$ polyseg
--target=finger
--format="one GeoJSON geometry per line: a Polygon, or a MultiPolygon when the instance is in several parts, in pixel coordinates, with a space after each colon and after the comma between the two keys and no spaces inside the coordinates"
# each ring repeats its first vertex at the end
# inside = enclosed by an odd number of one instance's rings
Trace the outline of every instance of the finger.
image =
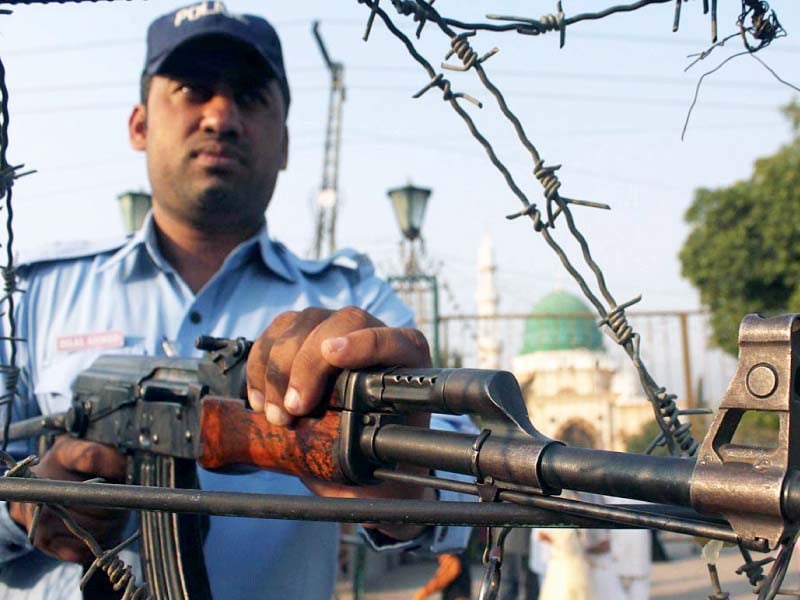
{"type": "Polygon", "coordinates": [[[326,309],[310,308],[301,312],[293,325],[285,331],[273,346],[266,371],[265,393],[266,405],[266,417],[274,425],[285,426],[293,422],[293,415],[285,409],[285,403],[291,374],[298,357],[302,360],[302,348],[315,330],[335,313],[326,309]]]}
{"type": "Polygon", "coordinates": [[[265,406],[264,389],[264,384],[266,376],[266,371],[272,346],[277,338],[292,325],[298,314],[296,311],[288,311],[278,315],[267,328],[254,342],[249,353],[246,369],[246,376],[248,401],[253,411],[262,412],[265,406]]]}
{"type": "Polygon", "coordinates": [[[308,335],[322,322],[333,313],[329,309],[309,308],[300,312],[282,313],[259,339],[262,340],[255,356],[248,360],[248,383],[252,399],[251,404],[255,410],[263,409],[268,420],[275,425],[284,426],[291,423],[293,417],[285,411],[283,404],[293,360],[308,335]]]}
{"type": "Polygon", "coordinates": [[[365,311],[355,307],[347,307],[332,314],[309,334],[293,359],[289,381],[284,400],[284,408],[290,415],[297,416],[307,415],[320,403],[330,389],[339,368],[325,360],[322,349],[323,340],[344,336],[365,328],[382,327],[383,323],[365,311]]]}
{"type": "Polygon", "coordinates": [[[326,362],[341,369],[353,369],[379,365],[388,366],[419,367],[431,367],[430,351],[425,337],[417,329],[409,328],[375,327],[353,332],[344,336],[326,339],[322,344],[322,355],[326,362]]]}

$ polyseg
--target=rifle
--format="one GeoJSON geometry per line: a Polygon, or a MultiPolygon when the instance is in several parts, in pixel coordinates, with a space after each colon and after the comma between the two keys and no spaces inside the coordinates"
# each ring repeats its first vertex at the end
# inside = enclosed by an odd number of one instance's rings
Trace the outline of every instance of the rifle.
{"type": "MultiPolygon", "coordinates": [[[[216,514],[374,522],[384,521],[486,525],[548,525],[656,528],[737,543],[748,560],[750,550],[765,552],[782,545],[781,556],[760,588],[759,598],[768,598],[777,593],[800,522],[800,475],[797,471],[800,398],[800,315],[765,318],[750,314],[741,323],[738,368],[702,445],[697,460],[573,448],[541,435],[529,420],[520,387],[509,372],[468,369],[419,369],[397,368],[346,371],[340,375],[326,407],[289,428],[276,427],[248,408],[242,391],[249,341],[199,337],[197,347],[206,351],[202,360],[104,355],[75,380],[70,410],[13,424],[8,439],[61,432],[112,445],[130,457],[128,484],[72,483],[6,477],[0,480],[0,497],[7,500],[89,504],[142,510],[142,559],[146,577],[156,599],[211,598],[202,559],[202,515],[216,514]],[[196,486],[195,464],[212,470],[244,465],[353,485],[397,481],[477,495],[483,504],[406,501],[353,501],[164,489],[196,486]],[[745,412],[770,412],[778,417],[779,430],[773,447],[744,446],[734,443],[734,434],[745,412]],[[408,416],[420,411],[447,414],[468,414],[480,419],[484,427],[480,434],[445,432],[406,425],[408,416]],[[647,505],[600,505],[557,497],[565,489],[640,500],[647,505]],[[431,475],[414,475],[393,469],[399,462],[469,476],[473,483],[431,475]]],[[[502,547],[496,547],[490,559],[484,586],[489,593],[499,584],[502,547]]]]}

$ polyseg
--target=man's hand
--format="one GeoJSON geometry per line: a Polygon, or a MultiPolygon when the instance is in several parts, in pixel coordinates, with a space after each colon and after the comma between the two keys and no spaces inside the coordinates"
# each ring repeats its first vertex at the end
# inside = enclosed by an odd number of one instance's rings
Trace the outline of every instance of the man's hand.
{"type": "Polygon", "coordinates": [[[409,328],[390,328],[368,313],[355,307],[348,307],[337,311],[315,308],[306,309],[300,312],[288,312],[280,314],[255,342],[250,352],[247,368],[248,400],[255,411],[264,411],[269,422],[281,426],[289,425],[297,417],[308,415],[329,396],[336,377],[343,370],[380,366],[429,367],[431,363],[428,345],[423,335],[417,330],[409,328]]]}
{"type": "MultiPolygon", "coordinates": [[[[363,310],[352,306],[336,311],[315,308],[280,314],[255,342],[250,352],[247,367],[248,400],[254,411],[264,411],[267,419],[274,425],[288,426],[297,418],[310,414],[329,398],[337,375],[344,369],[356,369],[377,366],[431,367],[428,343],[418,330],[409,328],[391,328],[363,310]]],[[[433,499],[433,490],[390,483],[367,487],[340,486],[313,480],[303,480],[315,494],[331,497],[401,498],[433,499]]],[[[396,539],[410,539],[423,530],[421,526],[387,526],[378,527],[382,532],[396,539]]],[[[412,425],[427,426],[429,415],[419,415],[412,425]]]]}
{"type": "MultiPolygon", "coordinates": [[[[125,458],[111,447],[96,443],[60,435],[50,450],[44,454],[39,464],[30,469],[40,478],[74,481],[83,481],[98,476],[110,481],[121,481],[125,479],[126,465],[125,458]]],[[[85,564],[95,559],[88,547],[68,530],[59,516],[46,507],[42,512],[33,544],[45,553],[61,560],[85,564]]],[[[78,524],[92,534],[104,550],[120,542],[122,532],[127,520],[127,511],[72,506],[68,511],[78,524]]],[[[36,504],[13,502],[8,502],[10,517],[29,532],[36,504]]]]}

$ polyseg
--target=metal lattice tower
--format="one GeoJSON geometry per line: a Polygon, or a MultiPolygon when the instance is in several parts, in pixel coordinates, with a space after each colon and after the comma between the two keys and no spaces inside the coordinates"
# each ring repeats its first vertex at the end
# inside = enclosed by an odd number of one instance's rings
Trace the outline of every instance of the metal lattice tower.
{"type": "Polygon", "coordinates": [[[312,31],[331,76],[327,124],[324,148],[322,179],[318,197],[315,238],[313,257],[319,259],[333,253],[336,247],[335,232],[338,197],[338,174],[341,137],[341,125],[342,109],[345,98],[344,75],[344,64],[331,60],[319,31],[319,21],[314,21],[312,31]]]}

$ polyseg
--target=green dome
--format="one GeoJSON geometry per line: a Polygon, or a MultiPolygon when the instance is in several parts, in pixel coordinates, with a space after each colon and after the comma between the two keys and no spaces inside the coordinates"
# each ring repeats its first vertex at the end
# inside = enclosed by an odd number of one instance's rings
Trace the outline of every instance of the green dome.
{"type": "Polygon", "coordinates": [[[580,298],[567,292],[557,291],[547,295],[536,304],[532,311],[532,315],[548,315],[541,317],[531,317],[526,322],[524,338],[521,355],[542,351],[566,350],[580,348],[595,350],[602,350],[602,335],[593,316],[580,317],[574,315],[584,313],[588,314],[592,311],[580,298]]]}

